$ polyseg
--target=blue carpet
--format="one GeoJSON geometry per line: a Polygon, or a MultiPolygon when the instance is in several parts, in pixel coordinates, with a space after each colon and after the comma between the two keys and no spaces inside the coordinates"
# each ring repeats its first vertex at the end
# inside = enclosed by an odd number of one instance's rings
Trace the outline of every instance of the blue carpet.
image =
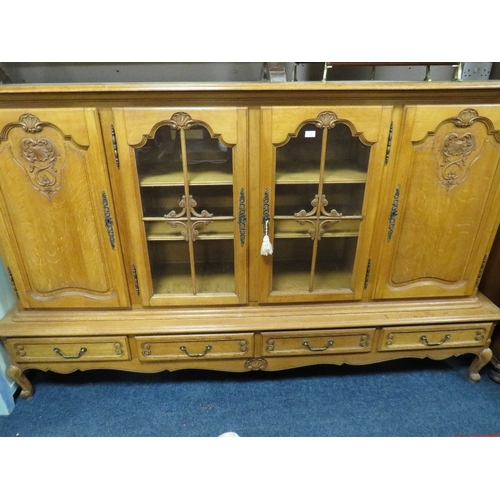
{"type": "Polygon", "coordinates": [[[466,371],[473,357],[464,356],[443,361],[421,360],[400,360],[368,366],[317,366],[278,372],[261,372],[234,374],[194,370],[153,374],[139,374],[109,371],[79,372],[68,375],[30,371],[29,376],[35,387],[35,396],[29,400],[17,399],[14,411],[8,416],[0,418],[0,436],[48,437],[119,436],[209,437],[232,431],[243,437],[406,437],[469,436],[500,434],[500,384],[491,381],[483,369],[481,382],[474,384],[468,381],[466,371]]]}

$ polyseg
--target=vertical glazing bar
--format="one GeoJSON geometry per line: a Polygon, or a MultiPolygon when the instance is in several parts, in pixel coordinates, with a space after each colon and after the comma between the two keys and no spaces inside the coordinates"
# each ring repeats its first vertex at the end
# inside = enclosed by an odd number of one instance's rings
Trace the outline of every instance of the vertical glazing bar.
{"type": "Polygon", "coordinates": [[[184,128],[180,128],[181,146],[181,152],[184,183],[184,189],[186,200],[186,215],[187,219],[186,226],[189,251],[190,270],[192,283],[193,295],[197,294],[194,253],[193,232],[191,217],[191,199],[189,189],[189,180],[187,158],[187,154],[185,132],[184,128]]]}
{"type": "Polygon", "coordinates": [[[323,127],[320,166],[320,171],[318,189],[318,203],[316,209],[316,220],[314,224],[314,230],[313,251],[311,263],[311,267],[309,287],[309,292],[312,292],[314,287],[314,281],[319,239],[319,222],[320,220],[323,192],[324,174],[326,158],[326,150],[328,133],[328,129],[323,127]]]}

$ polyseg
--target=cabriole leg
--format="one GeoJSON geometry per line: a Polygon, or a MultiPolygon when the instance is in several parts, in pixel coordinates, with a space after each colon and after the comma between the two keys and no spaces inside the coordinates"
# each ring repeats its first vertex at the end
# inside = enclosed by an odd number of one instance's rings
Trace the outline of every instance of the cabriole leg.
{"type": "Polygon", "coordinates": [[[21,389],[20,397],[27,399],[33,396],[33,388],[31,384],[25,375],[24,375],[22,370],[16,366],[10,365],[7,370],[8,375],[18,384],[21,389]]]}
{"type": "Polygon", "coordinates": [[[469,379],[473,382],[478,382],[481,378],[479,371],[485,366],[489,363],[492,357],[492,351],[489,347],[480,352],[474,360],[470,366],[468,371],[469,379]]]}

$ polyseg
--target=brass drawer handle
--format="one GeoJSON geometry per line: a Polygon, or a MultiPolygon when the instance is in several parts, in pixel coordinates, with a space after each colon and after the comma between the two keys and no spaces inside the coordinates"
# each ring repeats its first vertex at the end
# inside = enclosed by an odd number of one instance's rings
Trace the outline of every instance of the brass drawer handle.
{"type": "Polygon", "coordinates": [[[325,351],[330,346],[334,344],[334,340],[332,339],[330,339],[324,347],[314,348],[309,345],[308,341],[303,341],[303,343],[302,344],[309,349],[309,350],[314,352],[319,351],[325,351]]]}
{"type": "Polygon", "coordinates": [[[212,348],[212,346],[211,345],[207,345],[204,352],[202,353],[190,354],[187,350],[187,348],[183,345],[181,345],[180,348],[181,351],[185,352],[187,356],[192,357],[202,357],[206,355],[212,348]]]}
{"type": "Polygon", "coordinates": [[[448,340],[452,337],[451,336],[450,334],[446,334],[444,338],[440,341],[435,343],[430,343],[425,335],[420,337],[420,340],[425,342],[427,346],[432,347],[439,346],[443,344],[448,340]]]}
{"type": "Polygon", "coordinates": [[[86,351],[87,353],[87,348],[85,347],[81,347],[77,355],[67,355],[62,352],[59,348],[55,347],[53,350],[55,353],[66,359],[77,359],[81,357],[86,351]]]}

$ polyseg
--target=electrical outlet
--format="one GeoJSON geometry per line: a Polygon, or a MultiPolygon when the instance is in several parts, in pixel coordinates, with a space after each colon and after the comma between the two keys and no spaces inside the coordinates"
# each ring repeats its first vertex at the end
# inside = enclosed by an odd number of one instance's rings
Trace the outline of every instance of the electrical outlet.
{"type": "Polygon", "coordinates": [[[491,62],[467,62],[463,63],[462,80],[488,80],[490,76],[492,66],[491,62]]]}

